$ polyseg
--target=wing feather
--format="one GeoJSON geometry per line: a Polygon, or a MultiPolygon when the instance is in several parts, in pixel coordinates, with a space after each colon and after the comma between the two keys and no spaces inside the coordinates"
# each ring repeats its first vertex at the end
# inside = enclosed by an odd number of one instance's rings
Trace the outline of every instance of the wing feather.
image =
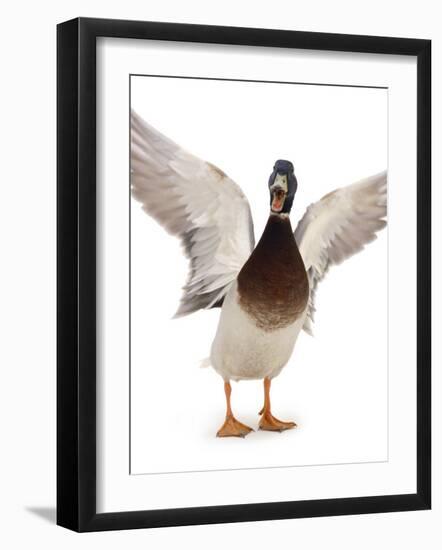
{"type": "Polygon", "coordinates": [[[303,329],[311,334],[312,329],[311,324],[314,318],[315,306],[315,296],[318,284],[324,277],[332,265],[338,264],[363,249],[365,245],[376,239],[376,233],[386,225],[385,217],[387,213],[387,171],[380,173],[329,193],[317,202],[310,205],[296,227],[294,235],[304,261],[310,284],[310,297],[308,313],[303,329]]]}
{"type": "Polygon", "coordinates": [[[133,196],[142,203],[142,208],[170,233],[180,238],[186,255],[190,261],[188,278],[176,316],[188,314],[199,309],[219,306],[232,283],[254,247],[253,223],[249,203],[238,185],[215,166],[196,157],[187,152],[147,123],[132,110],[131,117],[131,187],[133,196]]]}

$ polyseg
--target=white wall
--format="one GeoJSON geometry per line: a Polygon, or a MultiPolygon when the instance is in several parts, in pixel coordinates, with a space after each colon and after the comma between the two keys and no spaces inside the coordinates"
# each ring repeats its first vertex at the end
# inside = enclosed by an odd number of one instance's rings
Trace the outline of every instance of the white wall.
{"type": "MultiPolygon", "coordinates": [[[[51,548],[92,548],[99,543],[115,549],[127,544],[132,548],[204,547],[223,548],[248,544],[253,548],[365,548],[394,546],[403,549],[416,547],[439,548],[442,538],[440,527],[442,521],[441,454],[440,341],[434,343],[434,488],[433,511],[353,517],[313,519],[96,534],[77,535],[54,526],[55,484],[55,24],[80,15],[85,16],[295,29],[300,30],[433,38],[433,87],[434,152],[441,149],[441,96],[442,24],[437,1],[395,1],[371,0],[363,3],[346,0],[303,2],[276,0],[270,3],[249,0],[213,2],[168,0],[153,2],[84,0],[56,2],[39,1],[7,3],[2,12],[2,73],[0,112],[2,147],[0,201],[1,268],[0,302],[2,337],[0,366],[3,378],[0,388],[0,513],[1,521],[0,540],[4,548],[12,549],[30,546],[51,548]]],[[[441,240],[434,238],[434,280],[441,279],[441,240]]],[[[434,292],[434,335],[440,331],[441,292],[437,287],[434,292]]],[[[433,182],[442,177],[440,155],[434,154],[433,182]]],[[[439,236],[442,228],[435,206],[434,233],[439,236]]],[[[434,185],[433,205],[440,205],[440,186],[434,185]]]]}

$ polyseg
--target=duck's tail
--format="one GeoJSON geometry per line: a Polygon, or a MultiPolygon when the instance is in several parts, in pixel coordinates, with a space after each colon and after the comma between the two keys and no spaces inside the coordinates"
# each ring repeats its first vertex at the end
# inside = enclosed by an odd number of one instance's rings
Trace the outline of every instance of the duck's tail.
{"type": "Polygon", "coordinates": [[[211,366],[211,362],[209,357],[205,357],[207,358],[202,359],[199,366],[201,367],[199,368],[204,368],[209,367],[211,366]]]}

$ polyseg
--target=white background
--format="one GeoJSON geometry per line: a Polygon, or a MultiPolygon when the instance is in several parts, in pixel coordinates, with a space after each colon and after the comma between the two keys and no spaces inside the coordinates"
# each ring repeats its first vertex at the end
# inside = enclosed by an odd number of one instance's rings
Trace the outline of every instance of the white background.
{"type": "MultiPolygon", "coordinates": [[[[368,55],[324,54],[199,46],[105,39],[98,43],[99,102],[97,175],[99,196],[98,249],[102,251],[98,264],[100,285],[98,367],[98,453],[99,457],[98,511],[109,511],[235,503],[254,502],[383,494],[402,494],[415,491],[415,439],[408,437],[416,422],[410,402],[415,400],[415,341],[414,310],[415,269],[402,269],[415,261],[407,248],[415,248],[415,149],[416,63],[408,57],[368,55]],[[296,438],[282,437],[271,445],[278,458],[271,457],[271,447],[256,438],[242,447],[239,440],[202,439],[198,431],[177,434],[173,407],[159,399],[156,406],[172,424],[167,442],[143,422],[150,412],[139,408],[153,387],[177,401],[184,396],[172,389],[175,380],[190,392],[208,385],[193,367],[199,358],[180,352],[182,371],[175,365],[166,387],[164,376],[171,372],[171,362],[150,340],[164,340],[165,304],[155,298],[165,283],[160,264],[150,262],[146,271],[146,243],[152,243],[151,234],[159,237],[163,247],[157,254],[163,263],[176,245],[153,223],[147,228],[146,216],[137,216],[146,233],[135,231],[141,250],[137,260],[134,310],[143,323],[135,323],[136,345],[133,350],[136,364],[135,453],[136,471],[174,471],[160,475],[128,476],[128,310],[128,188],[127,184],[128,164],[128,74],[144,72],[274,80],[282,77],[307,82],[368,84],[389,87],[389,198],[388,221],[390,285],[389,290],[389,462],[364,462],[349,466],[349,452],[373,461],[385,439],[385,361],[381,346],[372,345],[380,355],[364,364],[367,342],[385,339],[385,327],[371,328],[385,309],[385,302],[377,303],[377,314],[365,303],[371,323],[352,323],[348,336],[360,344],[346,356],[344,345],[335,356],[338,333],[322,347],[311,345],[314,350],[323,352],[308,371],[302,385],[317,387],[330,376],[353,379],[348,386],[352,394],[360,392],[361,378],[371,379],[364,406],[357,408],[350,423],[345,413],[355,408],[348,391],[338,395],[342,410],[317,388],[304,403],[303,429],[295,430],[296,438]],[[160,329],[151,339],[143,332],[146,310],[141,301],[158,305],[153,330],[160,329]],[[331,430],[313,401],[317,395],[340,426],[331,430]],[[178,473],[177,470],[212,468],[211,474],[178,473]],[[285,469],[261,467],[288,464],[288,460],[303,467],[285,469]],[[409,298],[409,322],[404,322],[404,294],[409,298]],[[181,448],[182,461],[163,457],[181,448]],[[315,379],[318,363],[325,370],[315,379]],[[312,467],[307,464],[328,462],[332,464],[312,467]],[[149,368],[159,371],[149,379],[149,368]],[[358,439],[349,433],[362,431],[358,439]],[[379,370],[371,372],[373,360],[379,370]],[[149,450],[161,445],[159,453],[149,450]],[[326,442],[322,451],[317,441],[326,442]],[[152,287],[152,273],[158,278],[152,287]]],[[[251,196],[256,196],[256,183],[277,154],[296,146],[301,154],[298,173],[305,181],[306,202],[313,200],[317,185],[327,192],[332,181],[351,171],[353,180],[360,169],[369,174],[385,166],[385,119],[368,91],[357,103],[357,94],[335,90],[321,96],[320,107],[314,104],[315,91],[296,99],[287,87],[278,100],[297,116],[292,117],[302,130],[268,140],[254,141],[260,157],[254,164],[237,163],[237,150],[247,150],[247,143],[237,142],[233,152],[221,139],[230,132],[228,111],[220,118],[213,114],[214,124],[198,129],[196,116],[185,119],[180,104],[164,109],[178,96],[193,114],[208,104],[201,99],[191,110],[191,96],[204,88],[202,83],[175,95],[170,88],[159,90],[158,85],[138,90],[137,106],[149,109],[155,105],[155,120],[167,113],[169,131],[214,160],[222,153],[251,196]],[[197,134],[211,135],[214,127],[221,127],[216,148],[197,134]],[[314,124],[324,118],[323,136],[317,137],[314,124]],[[320,149],[324,166],[317,167],[316,152],[320,149]],[[378,111],[370,122],[365,112],[378,111]],[[354,118],[344,115],[343,102],[354,118]],[[186,126],[196,127],[196,132],[185,132],[186,126]],[[343,157],[342,166],[336,167],[336,158],[343,157]],[[355,143],[349,144],[347,134],[352,135],[355,143]],[[340,124],[342,132],[333,129],[340,124]]],[[[356,258],[340,269],[349,278],[345,288],[351,288],[376,262],[376,254],[385,255],[385,231],[379,241],[358,257],[367,263],[364,271],[356,258]]],[[[270,134],[275,128],[262,108],[258,116],[246,105],[235,116],[238,122],[245,118],[252,131],[261,123],[270,134]]],[[[174,348],[183,340],[175,322],[167,325],[174,348]]],[[[199,399],[179,405],[192,417],[198,416],[199,399]]],[[[235,92],[233,100],[253,103],[250,91],[235,92]]],[[[192,336],[202,328],[189,324],[200,322],[196,316],[187,318],[192,336]]],[[[263,104],[272,87],[253,92],[263,104]]],[[[267,214],[266,202],[259,201],[257,221],[267,214]]],[[[333,302],[327,305],[332,327],[337,317],[333,302]]],[[[176,282],[175,271],[164,270],[170,279],[167,294],[176,282]]],[[[385,276],[379,271],[377,287],[385,292],[385,276]]],[[[205,348],[189,346],[189,352],[207,353],[205,348]]],[[[278,119],[285,118],[277,106],[273,108],[278,119]]],[[[292,400],[295,391],[286,390],[286,399],[292,400]]],[[[233,143],[242,137],[240,132],[228,140],[233,143]]],[[[322,333],[325,343],[331,332],[330,328],[322,333]]],[[[358,308],[348,318],[360,318],[358,308]]],[[[251,392],[248,406],[254,409],[251,392]]]]}
{"type": "MultiPolygon", "coordinates": [[[[128,1],[122,7],[110,2],[79,2],[61,5],[21,3],[3,15],[12,23],[5,26],[3,36],[2,136],[4,149],[1,211],[3,264],[1,293],[3,338],[1,363],[4,375],[0,401],[2,424],[1,487],[2,540],[8,548],[18,548],[28,545],[73,548],[80,544],[85,548],[93,548],[99,543],[116,548],[122,546],[164,548],[174,545],[223,548],[247,542],[261,549],[271,544],[283,547],[322,548],[325,544],[334,548],[369,548],[393,544],[402,548],[412,548],[420,544],[428,548],[439,548],[441,512],[440,471],[436,465],[441,462],[440,401],[434,405],[434,511],[345,518],[330,518],[222,526],[211,526],[119,533],[74,535],[52,525],[55,488],[55,197],[55,23],[79,15],[254,26],[320,31],[347,32],[433,38],[435,98],[441,95],[440,56],[441,52],[440,19],[435,2],[421,2],[417,14],[415,2],[373,2],[364,6],[342,1],[298,5],[274,1],[272,5],[247,2],[204,6],[203,2],[165,2],[147,7],[128,1]]],[[[440,386],[440,344],[435,342],[434,392],[436,397],[440,386]]],[[[435,150],[440,150],[440,105],[433,106],[435,150]]],[[[440,291],[435,290],[435,335],[440,331],[440,291]]],[[[435,269],[440,280],[440,242],[435,240],[435,269]]],[[[434,157],[434,181],[441,180],[440,159],[434,157]]],[[[435,186],[434,205],[440,204],[440,190],[435,186]]],[[[440,234],[440,222],[435,218],[435,233],[440,234]]]]}
{"type": "MultiPolygon", "coordinates": [[[[132,417],[132,473],[163,472],[378,461],[387,460],[387,230],[361,254],[331,272],[318,290],[314,340],[302,332],[287,366],[273,384],[273,409],[276,416],[296,420],[298,428],[282,435],[261,431],[249,435],[245,441],[234,438],[217,439],[215,434],[225,418],[223,380],[211,369],[198,369],[201,359],[208,356],[219,318],[219,309],[173,320],[187,275],[187,262],[178,243],[141,210],[141,204],[132,198],[131,260],[132,294],[131,396],[132,417]]],[[[147,121],[193,153],[219,166],[241,186],[251,205],[257,241],[263,230],[269,211],[267,180],[277,158],[293,160],[299,185],[291,215],[294,228],[308,205],[332,190],[387,168],[387,89],[229,82],[160,78],[132,77],[132,107],[147,121]]],[[[236,416],[256,429],[263,395],[262,381],[233,384],[233,405],[236,416]]]]}

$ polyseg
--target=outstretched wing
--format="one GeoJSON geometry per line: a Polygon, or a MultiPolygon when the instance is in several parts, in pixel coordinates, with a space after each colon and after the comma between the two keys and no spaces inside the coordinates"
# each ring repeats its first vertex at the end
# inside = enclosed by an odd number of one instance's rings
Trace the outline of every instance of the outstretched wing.
{"type": "Polygon", "coordinates": [[[338,264],[363,249],[366,244],[376,239],[376,232],[386,226],[385,218],[387,211],[387,172],[385,171],[343,188],[338,189],[326,195],[316,203],[311,204],[298,224],[294,234],[308,274],[310,285],[310,297],[308,313],[303,329],[311,335],[311,324],[313,320],[315,309],[315,294],[318,283],[322,280],[330,266],[338,264]]]}
{"type": "Polygon", "coordinates": [[[180,238],[190,262],[190,272],[176,316],[188,314],[197,310],[221,305],[225,295],[254,247],[253,223],[249,204],[240,187],[218,168],[188,153],[148,124],[132,110],[131,117],[131,185],[133,196],[142,203],[143,209],[157,221],[170,233],[180,238]]]}

